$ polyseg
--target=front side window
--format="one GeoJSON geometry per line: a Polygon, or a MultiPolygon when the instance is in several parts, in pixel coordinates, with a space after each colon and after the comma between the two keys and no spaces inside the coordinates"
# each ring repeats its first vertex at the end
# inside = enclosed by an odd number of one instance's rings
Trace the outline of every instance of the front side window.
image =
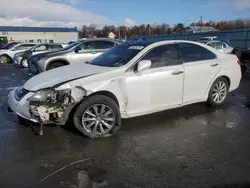
{"type": "Polygon", "coordinates": [[[37,51],[43,51],[47,50],[47,46],[45,45],[41,45],[39,46],[34,50],[37,51]]]}
{"type": "Polygon", "coordinates": [[[89,50],[94,49],[94,41],[87,41],[89,42],[85,42],[80,45],[77,47],[80,51],[83,50],[89,50]]]}
{"type": "Polygon", "coordinates": [[[95,49],[107,49],[112,47],[116,44],[114,42],[106,41],[95,41],[95,49]]]}
{"type": "Polygon", "coordinates": [[[181,62],[184,63],[199,61],[215,59],[216,58],[215,54],[205,48],[195,44],[187,43],[180,43],[179,46],[179,53],[181,62]]]}
{"type": "Polygon", "coordinates": [[[143,60],[151,60],[151,68],[154,68],[167,66],[178,65],[180,61],[179,62],[178,52],[178,48],[177,44],[170,44],[158,47],[157,47],[153,49],[145,55],[142,59],[143,60]]]}

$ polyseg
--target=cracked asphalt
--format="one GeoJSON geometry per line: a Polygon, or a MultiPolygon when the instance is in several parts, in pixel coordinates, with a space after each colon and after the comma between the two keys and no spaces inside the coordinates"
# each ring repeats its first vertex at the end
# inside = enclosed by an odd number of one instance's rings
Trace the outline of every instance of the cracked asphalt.
{"type": "Polygon", "coordinates": [[[28,79],[27,70],[10,65],[0,65],[0,188],[20,188],[51,187],[73,188],[106,187],[121,188],[125,187],[132,188],[141,188],[190,187],[194,188],[199,187],[208,188],[250,187],[250,111],[244,104],[250,96],[250,75],[244,78],[239,89],[231,94],[224,105],[219,108],[211,108],[201,103],[159,113],[125,120],[119,133],[114,137],[96,140],[92,140],[81,135],[71,124],[63,127],[49,126],[44,127],[44,136],[36,136],[30,127],[19,124],[15,115],[7,112],[7,96],[10,90],[21,85],[28,79]],[[69,164],[71,164],[58,172],[57,171],[69,164]],[[76,161],[88,159],[82,162],[76,161]]]}

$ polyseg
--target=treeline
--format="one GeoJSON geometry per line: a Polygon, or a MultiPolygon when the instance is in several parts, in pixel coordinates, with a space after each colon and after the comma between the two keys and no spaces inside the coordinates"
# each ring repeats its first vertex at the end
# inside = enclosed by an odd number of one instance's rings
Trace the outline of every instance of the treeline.
{"type": "Polygon", "coordinates": [[[250,20],[236,19],[238,20],[226,21],[222,21],[218,22],[214,21],[202,22],[201,21],[194,23],[189,24],[191,25],[186,26],[182,23],[179,23],[171,27],[170,25],[165,23],[161,24],[144,24],[132,26],[131,27],[121,26],[107,25],[102,28],[98,28],[97,26],[92,24],[88,26],[84,25],[81,30],[80,33],[80,38],[103,37],[108,37],[109,33],[111,32],[115,34],[117,39],[118,38],[125,38],[143,36],[154,36],[171,34],[176,33],[184,33],[188,31],[188,30],[191,26],[208,27],[214,27],[214,28],[222,31],[225,30],[239,29],[246,28],[250,28],[250,20]]]}

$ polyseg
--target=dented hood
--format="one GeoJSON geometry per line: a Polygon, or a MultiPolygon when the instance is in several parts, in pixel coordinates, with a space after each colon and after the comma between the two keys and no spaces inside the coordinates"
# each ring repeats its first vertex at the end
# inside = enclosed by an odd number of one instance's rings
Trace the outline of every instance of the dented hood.
{"type": "Polygon", "coordinates": [[[54,69],[47,71],[46,71],[31,78],[25,83],[23,87],[28,90],[31,91],[36,91],[45,88],[53,87],[53,86],[69,81],[76,79],[78,79],[93,75],[104,72],[109,71],[114,69],[115,68],[107,67],[97,66],[84,63],[77,63],[75,64],[69,65],[54,69]]]}

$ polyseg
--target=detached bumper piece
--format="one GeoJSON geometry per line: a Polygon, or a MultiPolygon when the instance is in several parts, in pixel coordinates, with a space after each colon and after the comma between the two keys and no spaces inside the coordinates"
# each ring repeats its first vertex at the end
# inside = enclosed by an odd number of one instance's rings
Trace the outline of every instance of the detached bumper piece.
{"type": "Polygon", "coordinates": [[[36,62],[34,61],[32,61],[28,59],[28,65],[30,74],[35,75],[40,73],[41,72],[36,62]]]}

